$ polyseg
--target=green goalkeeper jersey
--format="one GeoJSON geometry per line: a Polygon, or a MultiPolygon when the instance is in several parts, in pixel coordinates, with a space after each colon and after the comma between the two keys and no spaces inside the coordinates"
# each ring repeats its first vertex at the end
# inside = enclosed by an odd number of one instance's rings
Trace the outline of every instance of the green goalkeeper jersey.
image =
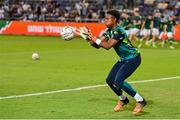
{"type": "Polygon", "coordinates": [[[136,57],[139,53],[139,52],[131,43],[128,38],[124,29],[124,28],[119,25],[117,25],[116,28],[112,29],[108,29],[104,32],[103,37],[104,35],[107,41],[110,39],[114,39],[118,41],[118,42],[114,47],[114,49],[119,57],[120,57],[121,61],[128,60],[136,57]]]}

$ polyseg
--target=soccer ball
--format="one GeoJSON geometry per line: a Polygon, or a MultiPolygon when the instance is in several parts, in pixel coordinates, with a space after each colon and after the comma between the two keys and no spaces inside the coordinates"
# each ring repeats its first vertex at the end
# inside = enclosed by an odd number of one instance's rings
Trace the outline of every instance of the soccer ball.
{"type": "Polygon", "coordinates": [[[37,53],[33,53],[32,55],[32,59],[35,60],[39,60],[39,54],[37,53]]]}
{"type": "Polygon", "coordinates": [[[60,34],[64,40],[68,40],[67,41],[72,39],[74,37],[75,33],[74,31],[76,30],[72,27],[70,26],[66,26],[64,27],[63,27],[60,33],[60,34]]]}

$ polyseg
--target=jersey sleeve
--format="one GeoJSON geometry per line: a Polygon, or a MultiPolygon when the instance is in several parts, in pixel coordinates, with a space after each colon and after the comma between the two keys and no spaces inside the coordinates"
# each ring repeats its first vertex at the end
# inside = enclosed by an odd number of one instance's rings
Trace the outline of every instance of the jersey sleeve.
{"type": "Polygon", "coordinates": [[[108,38],[108,29],[105,29],[101,36],[102,38],[102,36],[106,38],[107,40],[108,38]]]}

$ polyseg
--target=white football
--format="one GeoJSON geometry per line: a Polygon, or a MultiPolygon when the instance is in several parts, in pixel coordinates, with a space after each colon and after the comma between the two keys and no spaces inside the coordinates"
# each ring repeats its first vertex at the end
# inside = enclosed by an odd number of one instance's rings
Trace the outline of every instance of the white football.
{"type": "Polygon", "coordinates": [[[70,39],[74,38],[75,32],[74,33],[75,29],[73,27],[69,26],[64,26],[66,27],[63,27],[60,33],[60,34],[64,40],[72,40],[70,39]]]}
{"type": "Polygon", "coordinates": [[[39,60],[39,54],[37,53],[33,53],[32,55],[32,59],[35,60],[39,60]]]}

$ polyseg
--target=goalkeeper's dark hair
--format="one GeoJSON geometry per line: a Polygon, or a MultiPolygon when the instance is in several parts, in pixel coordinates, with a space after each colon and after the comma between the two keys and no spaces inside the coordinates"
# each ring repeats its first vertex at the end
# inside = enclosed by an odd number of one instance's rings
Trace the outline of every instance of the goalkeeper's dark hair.
{"type": "Polygon", "coordinates": [[[119,21],[120,17],[120,12],[118,10],[112,9],[110,10],[109,11],[108,9],[107,14],[109,14],[116,18],[117,22],[119,21]]]}

